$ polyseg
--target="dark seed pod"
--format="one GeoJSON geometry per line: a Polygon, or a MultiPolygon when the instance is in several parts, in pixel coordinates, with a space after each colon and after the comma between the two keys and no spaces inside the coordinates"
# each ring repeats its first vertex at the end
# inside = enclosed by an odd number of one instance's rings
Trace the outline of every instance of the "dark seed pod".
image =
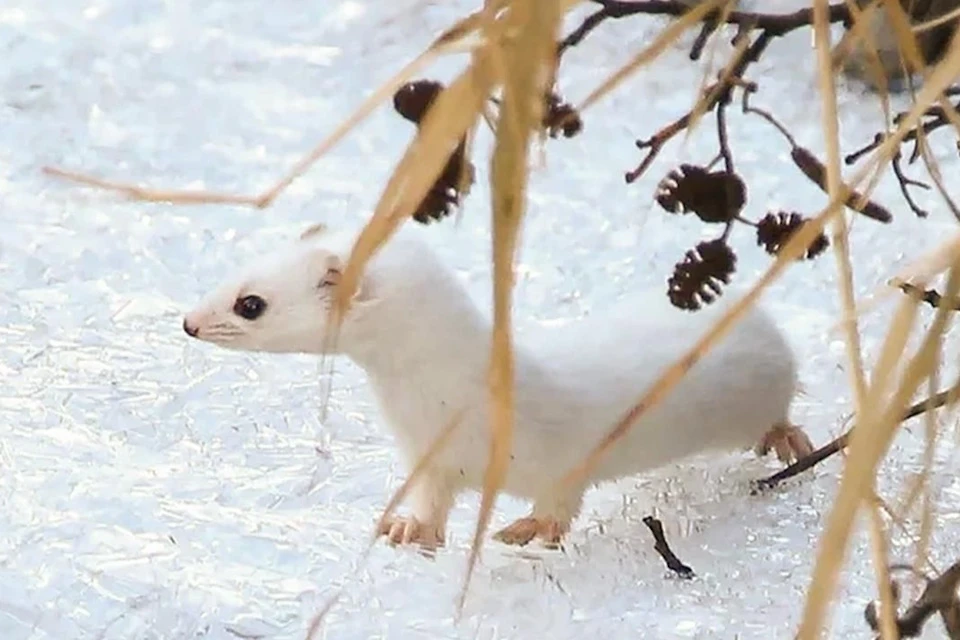
{"type": "Polygon", "coordinates": [[[556,138],[561,132],[567,138],[571,138],[582,131],[583,123],[579,113],[572,105],[564,102],[557,94],[550,92],[546,98],[546,109],[544,115],[543,124],[552,138],[556,138]]]}
{"type": "MultiPolygon", "coordinates": [[[[412,215],[414,220],[423,224],[451,215],[473,184],[475,170],[465,155],[466,141],[462,139],[448,160],[443,170],[412,215]]],[[[431,80],[418,80],[404,85],[393,95],[393,104],[395,109],[401,116],[419,126],[433,102],[444,88],[444,84],[431,80]]]]}
{"type": "MultiPolygon", "coordinates": [[[[792,236],[808,220],[798,213],[776,212],[770,212],[757,222],[756,233],[758,245],[763,246],[766,252],[776,256],[792,236]]],[[[822,253],[830,245],[827,237],[821,232],[814,240],[800,259],[811,259],[822,253]]]]}
{"type": "Polygon", "coordinates": [[[432,104],[437,95],[444,89],[444,85],[440,82],[429,80],[419,80],[407,83],[398,89],[393,98],[394,109],[403,117],[409,121],[419,125],[425,115],[427,110],[432,104]]]}
{"type": "Polygon", "coordinates": [[[729,283],[736,266],[736,255],[723,238],[699,243],[694,249],[687,251],[683,260],[676,264],[674,272],[668,281],[668,296],[672,304],[678,308],[694,311],[713,302],[722,295],[722,286],[729,283]]]}
{"type": "Polygon", "coordinates": [[[666,211],[676,214],[694,213],[705,223],[728,223],[740,213],[746,201],[746,186],[738,175],[724,171],[710,172],[702,166],[684,164],[669,173],[659,184],[655,199],[666,211]]]}
{"type": "Polygon", "coordinates": [[[465,151],[465,142],[461,141],[437,179],[413,214],[413,219],[422,224],[427,224],[432,220],[439,220],[452,214],[460,204],[464,196],[468,193],[474,182],[474,166],[466,160],[465,151]],[[467,173],[462,192],[460,191],[461,179],[465,170],[467,173]]]}
{"type": "MultiPolygon", "coordinates": [[[[880,620],[879,611],[880,603],[877,599],[867,604],[864,611],[864,616],[865,620],[873,632],[880,632],[880,620]]],[[[895,608],[899,605],[900,595],[900,584],[895,580],[891,580],[890,584],[893,602],[895,608]]]]}
{"type": "MultiPolygon", "coordinates": [[[[808,150],[799,146],[794,146],[791,152],[791,157],[797,167],[825,193],[829,193],[826,178],[826,167],[808,150]]],[[[883,223],[888,223],[893,220],[891,213],[883,207],[864,197],[858,192],[851,190],[850,195],[845,202],[846,206],[859,212],[866,216],[883,223]]]]}

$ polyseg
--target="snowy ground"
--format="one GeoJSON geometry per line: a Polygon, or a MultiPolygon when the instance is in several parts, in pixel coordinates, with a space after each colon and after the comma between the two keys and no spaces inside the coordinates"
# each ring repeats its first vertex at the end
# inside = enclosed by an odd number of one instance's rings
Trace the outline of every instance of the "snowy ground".
{"type": "MultiPolygon", "coordinates": [[[[359,372],[345,362],[336,369],[329,418],[320,421],[321,381],[312,358],[239,355],[187,340],[180,328],[181,312],[237,265],[284,243],[309,223],[366,217],[413,128],[385,106],[267,211],[139,204],[59,183],[38,172],[45,163],[158,184],[254,193],[278,176],[471,3],[460,1],[403,12],[403,5],[351,0],[88,0],[7,1],[0,8],[0,283],[5,303],[0,306],[0,610],[0,638],[299,638],[315,610],[341,585],[347,590],[322,629],[328,638],[511,638],[651,637],[788,638],[798,620],[815,547],[837,483],[839,459],[766,497],[749,497],[745,484],[777,466],[745,455],[694,461],[594,492],[564,554],[487,545],[460,625],[452,620],[477,502],[466,498],[453,514],[451,546],[433,562],[379,545],[363,567],[356,564],[374,519],[403,472],[359,372]],[[656,509],[679,555],[700,574],[688,583],[667,577],[640,518],[656,509]]],[[[539,320],[575,316],[641,284],[661,283],[700,231],[694,221],[670,219],[651,201],[657,179],[680,161],[706,162],[716,152],[709,126],[688,143],[673,143],[643,180],[626,187],[621,176],[641,158],[632,143],[687,109],[700,69],[679,48],[587,114],[584,135],[550,143],[547,167],[535,175],[515,311],[522,330],[539,320]]],[[[839,433],[850,401],[840,336],[830,332],[837,310],[832,257],[794,267],[769,296],[802,356],[805,391],[794,414],[819,444],[839,433]]],[[[934,213],[918,222],[888,180],[876,192],[898,218],[889,227],[858,220],[853,237],[858,292],[865,295],[957,226],[935,197],[921,194],[934,213]]],[[[814,213],[825,200],[789,163],[786,145],[765,126],[731,115],[737,164],[751,188],[749,214],[774,206],[814,213]]],[[[822,152],[810,37],[805,33],[777,42],[752,75],[764,88],[758,99],[792,125],[802,143],[822,152]]],[[[576,102],[655,30],[656,19],[607,24],[565,60],[561,90],[576,102]]],[[[488,292],[486,166],[480,163],[481,181],[465,207],[463,222],[435,227],[437,244],[481,297],[488,292]]],[[[833,637],[868,638],[860,611],[874,591],[866,537],[856,540],[833,621],[833,637]]],[[[940,525],[931,556],[941,568],[953,559],[960,540],[960,480],[944,470],[957,462],[945,446],[934,478],[940,525]]],[[[879,108],[846,83],[840,90],[844,150],[869,140],[880,123],[879,108]]],[[[917,421],[897,441],[882,486],[918,468],[922,431],[917,421]]],[[[741,282],[747,282],[769,263],[744,230],[736,234],[741,282]]],[[[865,349],[876,353],[888,307],[865,318],[865,349]]],[[[495,526],[523,512],[524,505],[502,499],[495,526]]],[[[910,539],[898,534],[893,548],[899,560],[912,559],[910,539]]],[[[456,61],[441,64],[432,75],[448,79],[456,61]]],[[[803,4],[770,0],[769,11],[803,4]]],[[[936,620],[925,637],[940,635],[936,620]]]]}

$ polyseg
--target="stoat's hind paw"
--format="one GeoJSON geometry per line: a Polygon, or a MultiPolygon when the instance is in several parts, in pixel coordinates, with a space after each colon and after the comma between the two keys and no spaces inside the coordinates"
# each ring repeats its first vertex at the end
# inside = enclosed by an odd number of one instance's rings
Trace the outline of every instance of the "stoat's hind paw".
{"type": "Polygon", "coordinates": [[[379,536],[386,536],[391,546],[416,544],[424,550],[432,552],[445,545],[445,533],[440,527],[423,523],[413,516],[391,516],[385,520],[379,531],[379,536]]]}
{"type": "Polygon", "coordinates": [[[569,531],[569,525],[564,525],[552,518],[538,518],[532,517],[521,518],[494,534],[494,539],[505,544],[511,545],[524,546],[536,538],[542,539],[548,547],[553,548],[559,547],[563,537],[569,531]]]}
{"type": "Polygon", "coordinates": [[[780,424],[770,429],[756,446],[754,451],[760,456],[766,455],[772,448],[780,461],[789,464],[812,453],[815,449],[810,439],[799,426],[787,424],[780,424]]]}

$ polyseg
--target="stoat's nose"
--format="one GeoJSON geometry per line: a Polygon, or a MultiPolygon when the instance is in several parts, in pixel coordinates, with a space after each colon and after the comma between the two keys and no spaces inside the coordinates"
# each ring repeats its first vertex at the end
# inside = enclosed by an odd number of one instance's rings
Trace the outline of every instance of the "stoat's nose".
{"type": "Polygon", "coordinates": [[[188,335],[192,337],[196,337],[199,332],[199,328],[191,325],[186,317],[185,317],[183,321],[183,329],[188,335]]]}

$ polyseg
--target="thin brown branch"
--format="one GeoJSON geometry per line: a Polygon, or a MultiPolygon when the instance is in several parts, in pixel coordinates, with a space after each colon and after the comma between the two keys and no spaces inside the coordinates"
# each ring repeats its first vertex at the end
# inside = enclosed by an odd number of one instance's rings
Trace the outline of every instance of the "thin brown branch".
{"type": "MultiPolygon", "coordinates": [[[[896,621],[897,632],[900,638],[917,638],[923,633],[924,627],[934,615],[939,614],[943,623],[947,638],[951,640],[960,640],[960,596],[957,591],[960,587],[960,561],[958,561],[935,578],[930,578],[923,574],[919,574],[926,582],[926,587],[921,595],[896,621]]],[[[864,616],[868,624],[874,632],[878,632],[878,621],[877,606],[875,602],[870,602],[865,609],[864,616]]],[[[905,570],[915,575],[919,572],[909,565],[890,566],[891,570],[905,570]]],[[[900,589],[897,581],[891,579],[891,589],[898,597],[900,589]]]]}
{"type": "Polygon", "coordinates": [[[909,189],[911,186],[929,190],[930,186],[925,183],[910,178],[905,175],[901,164],[902,156],[899,150],[893,157],[891,163],[892,168],[897,180],[902,194],[909,207],[918,217],[925,218],[928,216],[929,212],[919,206],[914,199],[909,189]]]}
{"type": "MultiPolygon", "coordinates": [[[[750,105],[749,97],[753,92],[746,86],[742,100],[742,108],[745,113],[757,115],[775,127],[784,137],[791,146],[791,158],[795,164],[808,179],[829,195],[826,179],[826,167],[813,153],[804,147],[800,146],[785,126],[781,123],[768,111],[750,105]]],[[[848,194],[845,200],[845,206],[879,222],[888,223],[892,220],[892,215],[887,209],[855,190],[841,184],[848,194]]]]}
{"type": "MultiPolygon", "coordinates": [[[[933,106],[924,111],[924,118],[930,118],[919,126],[911,129],[903,138],[902,143],[917,142],[918,138],[925,136],[949,124],[950,120],[940,106],[933,106]]],[[[847,165],[853,164],[866,154],[876,149],[885,139],[885,133],[877,133],[871,143],[845,156],[844,160],[847,165]]],[[[899,113],[892,120],[895,127],[903,119],[904,113],[899,113]]],[[[960,102],[953,107],[960,113],[960,102]]],[[[915,152],[910,161],[915,161],[917,155],[915,152]]]]}
{"type": "Polygon", "coordinates": [[[653,162],[665,144],[688,127],[691,116],[688,112],[680,118],[664,127],[650,138],[646,140],[636,142],[636,146],[640,149],[649,149],[647,154],[636,169],[627,173],[625,179],[627,183],[632,183],[644,173],[653,162]]]}
{"type": "Polygon", "coordinates": [[[719,152],[724,161],[725,169],[728,173],[734,173],[735,171],[732,153],[730,148],[725,113],[726,104],[721,103],[717,107],[716,111],[717,119],[717,132],[718,136],[719,152]]]}
{"type": "MultiPolygon", "coordinates": [[[[679,17],[691,10],[689,4],[676,0],[592,0],[602,8],[589,16],[561,42],[558,48],[560,53],[579,44],[597,27],[608,19],[618,19],[640,14],[679,17]]],[[[813,22],[813,8],[805,8],[791,13],[762,13],[742,11],[723,12],[719,9],[709,13],[704,17],[703,22],[709,26],[718,22],[768,32],[771,37],[780,37],[800,28],[812,26],[813,22]]],[[[851,21],[851,14],[845,2],[838,2],[829,6],[828,14],[829,22],[849,25],[851,21]]]]}
{"type": "MultiPolygon", "coordinates": [[[[786,480],[802,473],[842,450],[846,448],[853,431],[852,427],[835,439],[780,471],[772,475],[755,482],[753,492],[757,493],[774,487],[786,480]]],[[[939,408],[946,404],[960,392],[960,380],[954,386],[935,395],[911,405],[905,412],[901,421],[906,421],[932,410],[939,408]]]]}
{"type": "MultiPolygon", "coordinates": [[[[960,218],[960,210],[947,191],[938,170],[928,152],[925,140],[929,134],[950,124],[952,119],[942,105],[934,105],[924,111],[922,123],[908,131],[900,145],[912,142],[913,148],[907,163],[912,164],[918,159],[922,158],[927,171],[944,201],[955,217],[960,218]]],[[[906,177],[901,164],[902,160],[899,152],[893,157],[892,166],[902,194],[908,205],[918,217],[926,217],[928,212],[918,206],[909,190],[910,186],[929,189],[929,185],[906,177]]],[[[882,144],[888,134],[882,132],[875,135],[872,142],[845,156],[845,163],[849,165],[855,163],[862,157],[882,144]]],[[[893,126],[899,125],[906,113],[902,112],[893,117],[893,126]]],[[[960,102],[951,105],[954,112],[960,113],[960,102]]],[[[945,95],[954,95],[957,93],[947,90],[945,95]]],[[[944,104],[950,104],[944,100],[944,104]]]]}
{"type": "MultiPolygon", "coordinates": [[[[707,88],[705,92],[709,97],[707,103],[703,108],[703,113],[710,112],[720,104],[728,104],[733,89],[743,84],[742,76],[750,65],[761,57],[773,37],[764,30],[747,49],[732,70],[716,83],[707,88]]],[[[647,170],[665,144],[690,126],[694,109],[691,110],[659,131],[652,137],[644,141],[636,141],[639,149],[650,149],[647,155],[636,169],[627,173],[625,177],[627,183],[632,183],[647,170]]]]}
{"type": "MultiPolygon", "coordinates": [[[[942,179],[939,169],[929,150],[929,146],[923,143],[922,136],[919,136],[917,142],[914,152],[919,154],[930,177],[944,201],[955,217],[960,221],[960,210],[947,191],[942,179]]],[[[956,143],[960,146],[960,140],[956,143]]]]}

